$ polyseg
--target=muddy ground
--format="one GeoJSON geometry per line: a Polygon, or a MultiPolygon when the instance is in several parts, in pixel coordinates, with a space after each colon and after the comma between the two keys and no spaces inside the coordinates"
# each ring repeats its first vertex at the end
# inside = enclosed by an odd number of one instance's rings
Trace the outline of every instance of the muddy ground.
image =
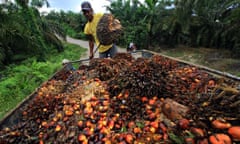
{"type": "Polygon", "coordinates": [[[239,77],[240,75],[240,59],[232,58],[232,54],[228,51],[227,50],[223,50],[207,48],[193,48],[182,46],[181,46],[177,48],[168,49],[164,49],[160,51],[163,54],[170,56],[193,63],[209,67],[213,69],[220,70],[218,71],[226,72],[239,77]]]}

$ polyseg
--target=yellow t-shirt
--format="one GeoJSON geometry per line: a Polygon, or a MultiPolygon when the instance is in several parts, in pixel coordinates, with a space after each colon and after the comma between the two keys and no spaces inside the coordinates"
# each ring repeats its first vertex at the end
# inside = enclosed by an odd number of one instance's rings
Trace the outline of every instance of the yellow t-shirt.
{"type": "MultiPolygon", "coordinates": [[[[85,34],[88,35],[92,35],[94,38],[94,40],[97,46],[100,44],[99,39],[97,37],[97,32],[96,34],[97,29],[97,25],[99,21],[103,15],[102,13],[97,13],[93,15],[93,20],[90,22],[88,21],[85,26],[84,31],[85,34]]],[[[111,48],[112,47],[112,43],[111,45],[100,45],[99,49],[98,49],[100,53],[104,52],[111,48]]]]}

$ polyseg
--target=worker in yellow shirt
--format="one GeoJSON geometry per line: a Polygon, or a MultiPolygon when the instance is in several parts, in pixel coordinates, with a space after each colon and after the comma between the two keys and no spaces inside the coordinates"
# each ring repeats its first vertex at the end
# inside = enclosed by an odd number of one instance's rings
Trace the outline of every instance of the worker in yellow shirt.
{"type": "Polygon", "coordinates": [[[94,46],[94,42],[95,42],[98,48],[99,56],[99,58],[103,58],[112,57],[117,53],[117,48],[115,44],[114,43],[109,45],[104,45],[100,44],[99,40],[97,36],[97,26],[99,21],[103,15],[102,13],[94,13],[94,12],[90,3],[86,1],[81,4],[82,11],[84,15],[88,21],[85,26],[84,31],[84,32],[87,36],[89,41],[89,45],[90,51],[89,57],[91,60],[94,56],[94,51],[93,53],[94,46]]]}

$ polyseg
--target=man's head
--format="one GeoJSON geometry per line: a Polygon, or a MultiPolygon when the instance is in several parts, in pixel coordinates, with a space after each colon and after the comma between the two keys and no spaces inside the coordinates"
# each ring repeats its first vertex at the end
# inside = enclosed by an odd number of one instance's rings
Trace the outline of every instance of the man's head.
{"type": "Polygon", "coordinates": [[[91,4],[88,2],[86,1],[81,4],[82,11],[84,15],[88,20],[88,21],[92,21],[93,17],[93,10],[91,4]]]}

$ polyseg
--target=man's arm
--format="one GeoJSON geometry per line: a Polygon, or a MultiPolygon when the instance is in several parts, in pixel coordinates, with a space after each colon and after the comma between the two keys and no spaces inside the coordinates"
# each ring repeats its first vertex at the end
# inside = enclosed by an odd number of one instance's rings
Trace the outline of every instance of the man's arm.
{"type": "Polygon", "coordinates": [[[94,56],[93,52],[94,46],[94,40],[92,35],[89,35],[87,36],[89,41],[89,46],[90,50],[89,57],[91,60],[94,56]]]}

